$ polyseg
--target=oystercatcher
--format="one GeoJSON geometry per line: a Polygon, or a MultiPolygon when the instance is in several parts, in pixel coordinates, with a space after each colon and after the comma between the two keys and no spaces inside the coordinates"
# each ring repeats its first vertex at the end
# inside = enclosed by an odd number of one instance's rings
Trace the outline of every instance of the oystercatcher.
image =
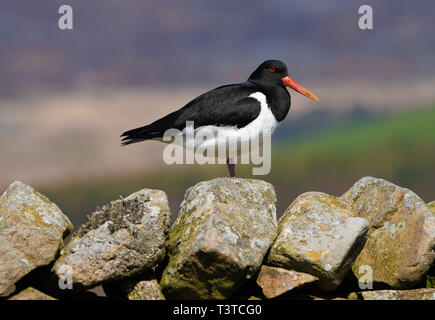
{"type": "MultiPolygon", "coordinates": [[[[186,123],[192,120],[194,131],[204,128],[208,128],[212,130],[222,130],[226,133],[225,138],[234,140],[246,138],[251,140],[252,132],[258,132],[269,129],[272,133],[285,118],[289,111],[291,103],[290,95],[285,87],[289,87],[309,98],[318,101],[317,97],[290,78],[288,74],[287,66],[281,60],[267,60],[260,65],[251,75],[246,82],[221,86],[205,93],[192,100],[180,109],[148,125],[127,131],[122,134],[122,146],[146,140],[157,140],[161,141],[166,130],[171,129],[177,129],[186,136],[186,123]]],[[[231,160],[234,155],[226,154],[229,172],[231,177],[235,177],[235,163],[231,160]]],[[[215,139],[206,143],[217,145],[221,142],[215,139]]],[[[195,149],[199,144],[195,144],[195,149]]]]}

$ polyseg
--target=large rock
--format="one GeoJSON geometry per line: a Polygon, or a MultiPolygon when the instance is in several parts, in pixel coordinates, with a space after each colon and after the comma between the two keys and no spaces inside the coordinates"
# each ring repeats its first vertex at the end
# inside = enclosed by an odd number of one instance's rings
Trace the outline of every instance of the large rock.
{"type": "Polygon", "coordinates": [[[370,224],[367,241],[363,249],[352,267],[354,273],[357,278],[366,274],[359,272],[361,266],[368,266],[372,269],[373,281],[383,283],[397,289],[411,288],[420,282],[429,268],[435,257],[435,216],[418,196],[411,191],[384,180],[370,177],[364,177],[354,184],[342,197],[351,203],[355,215],[367,219],[370,224]]]}
{"type": "Polygon", "coordinates": [[[388,290],[368,291],[364,291],[357,293],[351,293],[348,298],[350,300],[403,300],[435,300],[435,289],[431,288],[432,289],[425,289],[403,290],[388,290]]]}
{"type": "Polygon", "coordinates": [[[267,251],[275,238],[277,230],[276,215],[276,196],[272,185],[261,180],[222,178],[201,182],[187,190],[179,215],[170,233],[169,248],[170,259],[160,282],[164,295],[168,298],[195,299],[220,299],[229,297],[248,279],[255,273],[260,266],[267,251]]]}
{"type": "Polygon", "coordinates": [[[20,279],[35,268],[48,264],[55,259],[58,252],[63,245],[63,238],[74,228],[69,220],[61,211],[58,206],[29,186],[17,181],[11,184],[5,192],[0,196],[0,295],[8,295],[15,290],[14,284],[20,279]]]}
{"type": "Polygon", "coordinates": [[[364,245],[366,233],[368,228],[368,223],[365,219],[352,217],[352,208],[345,200],[319,192],[307,192],[297,197],[292,203],[281,218],[279,224],[279,233],[270,251],[267,262],[271,265],[314,275],[320,279],[315,285],[327,291],[333,291],[342,281],[350,269],[354,260],[364,245]]]}
{"type": "Polygon", "coordinates": [[[318,280],[318,278],[312,275],[291,270],[263,265],[261,269],[256,282],[262,289],[263,294],[267,298],[274,298],[295,289],[307,284],[314,282],[318,280]]]}
{"type": "Polygon", "coordinates": [[[166,195],[163,191],[147,189],[143,189],[123,199],[113,201],[91,214],[87,223],[81,227],[71,241],[62,251],[61,256],[56,262],[53,269],[61,279],[71,278],[73,283],[85,287],[89,287],[112,280],[116,280],[136,274],[152,268],[162,261],[165,255],[165,242],[169,231],[170,219],[170,213],[166,195]]]}

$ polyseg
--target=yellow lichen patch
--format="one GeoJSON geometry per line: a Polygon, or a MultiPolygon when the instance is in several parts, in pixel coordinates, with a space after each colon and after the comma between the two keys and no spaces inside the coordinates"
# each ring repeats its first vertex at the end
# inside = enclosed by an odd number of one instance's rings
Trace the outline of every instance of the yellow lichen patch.
{"type": "Polygon", "coordinates": [[[309,258],[315,261],[321,260],[320,259],[325,252],[326,251],[307,251],[306,254],[309,258]]]}
{"type": "Polygon", "coordinates": [[[326,224],[320,224],[319,228],[323,231],[325,231],[329,230],[329,226],[326,224]]]}
{"type": "Polygon", "coordinates": [[[427,203],[427,207],[435,214],[435,201],[431,201],[433,202],[427,203]]]}

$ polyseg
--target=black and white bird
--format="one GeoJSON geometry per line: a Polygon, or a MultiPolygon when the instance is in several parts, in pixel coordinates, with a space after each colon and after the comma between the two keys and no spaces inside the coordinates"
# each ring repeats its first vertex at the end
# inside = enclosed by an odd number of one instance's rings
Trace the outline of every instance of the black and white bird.
{"type": "MultiPolygon", "coordinates": [[[[281,60],[267,60],[260,65],[250,76],[246,82],[221,86],[207,92],[197,97],[181,108],[148,125],[127,131],[122,134],[122,146],[146,140],[157,140],[161,141],[166,130],[171,129],[178,129],[184,136],[186,132],[186,123],[192,120],[194,130],[207,129],[226,133],[219,138],[199,142],[217,146],[222,143],[228,143],[228,139],[237,141],[250,139],[264,130],[268,130],[272,133],[285,118],[289,111],[291,103],[290,95],[286,87],[290,88],[313,100],[318,101],[317,97],[289,77],[287,67],[281,60]],[[222,141],[223,137],[227,141],[222,141]]],[[[237,154],[226,154],[229,172],[231,177],[235,177],[235,165],[232,159],[237,154]]],[[[199,147],[197,142],[194,147],[199,147]]],[[[240,150],[235,151],[240,155],[240,150]]]]}

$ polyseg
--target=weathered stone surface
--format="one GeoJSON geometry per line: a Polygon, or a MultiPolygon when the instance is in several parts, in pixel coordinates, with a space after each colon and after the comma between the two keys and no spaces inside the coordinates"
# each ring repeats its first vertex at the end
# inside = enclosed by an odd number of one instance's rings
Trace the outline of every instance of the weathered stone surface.
{"type": "Polygon", "coordinates": [[[195,299],[220,299],[229,297],[249,278],[258,270],[267,251],[274,239],[277,231],[276,214],[276,198],[274,189],[271,184],[259,180],[243,179],[219,178],[213,180],[201,182],[187,190],[179,215],[170,233],[169,248],[169,262],[163,274],[160,284],[164,294],[168,298],[195,299]]]}
{"type": "Polygon", "coordinates": [[[429,203],[428,202],[427,206],[435,215],[435,201],[433,201],[429,203]]]}
{"type": "Polygon", "coordinates": [[[128,300],[166,300],[162,293],[159,283],[155,280],[147,280],[141,281],[136,284],[133,289],[128,295],[128,300]]]}
{"type": "Polygon", "coordinates": [[[364,244],[366,234],[368,227],[368,222],[361,218],[352,217],[352,210],[350,206],[345,200],[319,192],[307,192],[296,198],[286,211],[279,221],[279,232],[268,257],[268,264],[291,270],[312,274],[320,279],[315,285],[325,290],[332,291],[340,284],[350,269],[353,262],[364,244]]]}
{"type": "Polygon", "coordinates": [[[403,290],[388,290],[368,291],[364,291],[357,293],[351,293],[348,298],[350,300],[358,300],[356,299],[365,300],[435,300],[435,288],[425,289],[403,290]]]}
{"type": "Polygon", "coordinates": [[[165,255],[165,242],[169,231],[170,215],[166,194],[162,191],[147,189],[143,189],[123,199],[114,201],[91,214],[87,223],[81,227],[71,241],[62,251],[61,256],[56,262],[53,269],[62,280],[72,275],[73,282],[85,287],[93,286],[111,280],[116,280],[142,272],[153,267],[162,261],[165,255]]]}
{"type": "Polygon", "coordinates": [[[312,275],[291,270],[263,265],[261,269],[257,279],[257,283],[262,289],[264,296],[270,299],[278,296],[284,293],[288,292],[305,284],[311,283],[318,280],[318,278],[312,275]]]}
{"type": "Polygon", "coordinates": [[[6,191],[0,197],[0,296],[10,294],[15,290],[14,283],[37,267],[49,264],[56,256],[63,244],[63,238],[74,228],[69,220],[61,211],[58,206],[29,186],[17,181],[10,185],[6,191]]]}
{"type": "Polygon", "coordinates": [[[58,300],[46,294],[41,292],[38,290],[31,287],[28,287],[17,294],[9,298],[8,300],[58,300]]]}
{"type": "Polygon", "coordinates": [[[394,288],[402,289],[411,288],[421,281],[435,257],[435,216],[418,196],[411,191],[384,180],[371,177],[364,177],[354,184],[342,197],[351,203],[355,215],[367,219],[370,224],[367,241],[363,249],[352,267],[354,273],[357,278],[363,274],[359,274],[359,268],[364,265],[371,266],[373,273],[373,281],[384,283],[394,288]]]}

